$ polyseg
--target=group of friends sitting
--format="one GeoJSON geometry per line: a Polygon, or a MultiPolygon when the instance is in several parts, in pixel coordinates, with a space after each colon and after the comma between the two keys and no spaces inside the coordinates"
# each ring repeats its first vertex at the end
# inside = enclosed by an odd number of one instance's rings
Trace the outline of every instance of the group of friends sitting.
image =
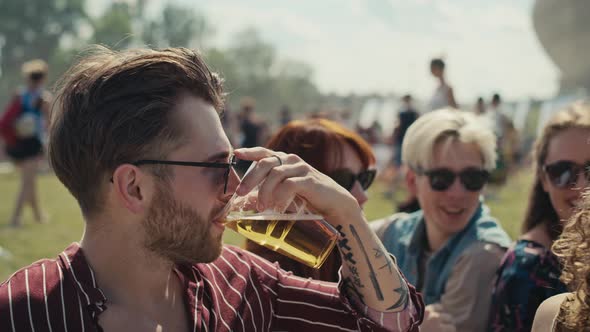
{"type": "MultiPolygon", "coordinates": [[[[543,301],[566,292],[579,278],[575,272],[583,268],[575,262],[587,262],[588,256],[576,245],[585,245],[590,239],[582,237],[589,231],[581,221],[564,233],[564,227],[570,219],[582,218],[576,211],[584,215],[583,193],[590,180],[590,104],[579,102],[559,112],[546,124],[534,147],[534,179],[526,209],[520,237],[512,241],[483,199],[485,186],[496,164],[496,140],[493,132],[482,125],[472,114],[452,109],[444,109],[424,114],[409,128],[403,144],[403,162],[407,168],[405,180],[408,189],[419,201],[421,209],[413,213],[399,213],[369,223],[387,250],[396,257],[398,265],[407,279],[422,294],[426,307],[426,315],[420,331],[531,331],[536,312],[543,301]],[[431,323],[428,317],[438,317],[431,323]]],[[[362,207],[368,200],[366,191],[374,178],[365,176],[374,166],[375,158],[370,146],[357,134],[335,122],[323,118],[291,122],[279,130],[267,143],[270,149],[297,154],[318,170],[330,176],[353,195],[362,207]],[[344,171],[348,176],[340,176],[344,171]]],[[[313,269],[248,240],[247,249],[300,276],[336,282],[341,261],[338,253],[334,252],[320,269],[313,269]]],[[[581,323],[574,312],[565,309],[554,322],[537,326],[536,331],[548,331],[553,324],[574,327],[581,323]]],[[[579,300],[575,297],[570,297],[572,305],[579,300]]],[[[581,309],[589,307],[576,305],[581,309]]]]}

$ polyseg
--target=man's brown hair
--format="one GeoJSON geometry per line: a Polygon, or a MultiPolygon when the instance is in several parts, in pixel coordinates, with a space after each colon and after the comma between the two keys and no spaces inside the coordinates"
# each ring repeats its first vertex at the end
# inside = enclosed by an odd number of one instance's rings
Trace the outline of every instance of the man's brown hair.
{"type": "Polygon", "coordinates": [[[173,48],[160,50],[138,49],[115,52],[101,47],[97,47],[65,73],[58,85],[57,97],[51,113],[49,136],[49,158],[57,176],[77,200],[81,207],[83,214],[88,215],[98,211],[102,204],[102,192],[113,172],[119,165],[147,158],[155,159],[162,158],[184,140],[182,124],[175,120],[173,111],[180,95],[184,93],[190,93],[210,103],[220,112],[223,106],[223,92],[221,79],[209,69],[199,52],[183,48],[173,48]]]}

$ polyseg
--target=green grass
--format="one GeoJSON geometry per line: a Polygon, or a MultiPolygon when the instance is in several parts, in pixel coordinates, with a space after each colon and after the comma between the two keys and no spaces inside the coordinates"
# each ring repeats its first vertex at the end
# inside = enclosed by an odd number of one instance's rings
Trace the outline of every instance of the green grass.
{"type": "MultiPolygon", "coordinates": [[[[9,221],[18,187],[18,177],[16,173],[10,172],[5,174],[0,174],[0,247],[4,248],[11,253],[12,257],[0,256],[0,280],[3,280],[19,268],[27,265],[38,259],[48,257],[53,258],[70,243],[80,240],[83,230],[83,221],[76,202],[56,178],[50,174],[41,175],[39,180],[40,198],[44,210],[49,214],[50,220],[47,224],[36,224],[29,209],[25,209],[23,217],[23,227],[16,229],[8,227],[9,221]]],[[[509,180],[509,184],[494,193],[494,199],[488,200],[488,204],[491,208],[494,215],[502,221],[504,227],[514,239],[517,235],[526,205],[526,201],[531,179],[530,172],[522,171],[509,180]]],[[[385,184],[377,182],[371,189],[369,193],[370,198],[365,207],[365,212],[369,220],[380,218],[388,215],[394,212],[394,202],[390,199],[386,199],[382,193],[386,188],[385,184]]],[[[240,246],[243,242],[243,237],[231,231],[227,231],[224,238],[225,242],[240,246]]],[[[405,194],[398,190],[393,197],[397,200],[402,200],[405,194]]]]}

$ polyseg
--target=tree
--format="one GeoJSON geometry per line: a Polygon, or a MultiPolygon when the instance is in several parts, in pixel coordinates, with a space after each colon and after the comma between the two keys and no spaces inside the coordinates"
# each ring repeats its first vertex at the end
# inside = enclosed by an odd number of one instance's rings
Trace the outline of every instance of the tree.
{"type": "MultiPolygon", "coordinates": [[[[312,80],[313,72],[312,68],[303,62],[292,60],[283,60],[277,57],[274,47],[269,43],[263,40],[258,32],[251,27],[240,32],[235,36],[233,45],[225,52],[226,57],[235,69],[232,73],[235,78],[227,83],[231,88],[230,92],[235,96],[249,95],[257,99],[257,108],[263,113],[276,113],[282,105],[288,105],[295,110],[308,110],[318,103],[320,94],[312,80]]],[[[234,103],[238,102],[235,97],[234,103]]]]}
{"type": "Polygon", "coordinates": [[[208,64],[213,70],[221,75],[225,82],[224,83],[226,90],[231,91],[235,88],[235,82],[239,81],[238,75],[237,64],[231,59],[227,55],[224,51],[218,48],[213,48],[205,50],[205,57],[208,64]]]}
{"type": "Polygon", "coordinates": [[[50,79],[60,76],[70,65],[76,54],[87,44],[99,43],[118,49],[147,44],[154,47],[182,46],[199,48],[205,56],[207,63],[225,79],[225,87],[229,94],[230,104],[235,107],[241,96],[252,96],[257,100],[258,110],[263,114],[277,111],[282,105],[287,104],[295,110],[308,110],[322,101],[321,95],[313,81],[313,71],[307,64],[294,60],[285,60],[278,57],[273,45],[263,39],[256,29],[248,28],[236,34],[229,48],[206,48],[208,39],[215,33],[204,15],[191,8],[171,3],[166,4],[159,16],[152,18],[145,16],[148,0],[137,0],[133,2],[115,1],[97,18],[89,18],[84,10],[84,0],[1,0],[4,8],[0,13],[0,68],[2,72],[0,79],[0,101],[6,104],[8,95],[14,90],[15,82],[21,82],[20,65],[26,60],[39,57],[50,62],[50,79]]]}
{"type": "Polygon", "coordinates": [[[213,28],[207,23],[206,18],[202,14],[185,7],[171,3],[168,3],[164,8],[162,16],[154,20],[146,20],[142,22],[143,31],[142,36],[146,44],[159,47],[179,47],[177,46],[204,48],[207,38],[213,34],[213,28]]]}
{"type": "Polygon", "coordinates": [[[132,19],[131,9],[128,3],[122,2],[115,2],[98,18],[93,23],[94,33],[92,39],[94,43],[104,44],[112,48],[122,49],[131,44],[133,40],[132,19]]]}
{"type": "Polygon", "coordinates": [[[266,82],[270,76],[271,71],[276,59],[275,49],[272,45],[262,40],[257,30],[253,28],[248,28],[236,34],[233,45],[226,51],[228,58],[232,60],[237,66],[239,76],[243,84],[255,84],[259,82],[266,82]]]}
{"type": "MultiPolygon", "coordinates": [[[[276,78],[275,93],[279,100],[284,104],[289,105],[299,110],[309,110],[318,105],[321,95],[313,81],[313,70],[308,64],[293,60],[283,60],[277,65],[278,69],[278,74],[276,78]]],[[[278,109],[277,105],[274,109],[278,109]]]]}

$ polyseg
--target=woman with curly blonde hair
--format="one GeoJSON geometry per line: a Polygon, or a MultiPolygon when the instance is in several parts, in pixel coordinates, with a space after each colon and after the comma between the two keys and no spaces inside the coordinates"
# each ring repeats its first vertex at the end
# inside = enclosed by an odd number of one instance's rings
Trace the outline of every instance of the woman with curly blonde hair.
{"type": "Polygon", "coordinates": [[[559,332],[582,331],[590,331],[590,300],[588,296],[590,289],[590,190],[584,194],[584,200],[579,206],[579,210],[570,220],[559,239],[554,244],[552,249],[559,258],[563,266],[561,279],[573,292],[553,296],[542,303],[535,317],[533,332],[552,331],[559,332]]]}

